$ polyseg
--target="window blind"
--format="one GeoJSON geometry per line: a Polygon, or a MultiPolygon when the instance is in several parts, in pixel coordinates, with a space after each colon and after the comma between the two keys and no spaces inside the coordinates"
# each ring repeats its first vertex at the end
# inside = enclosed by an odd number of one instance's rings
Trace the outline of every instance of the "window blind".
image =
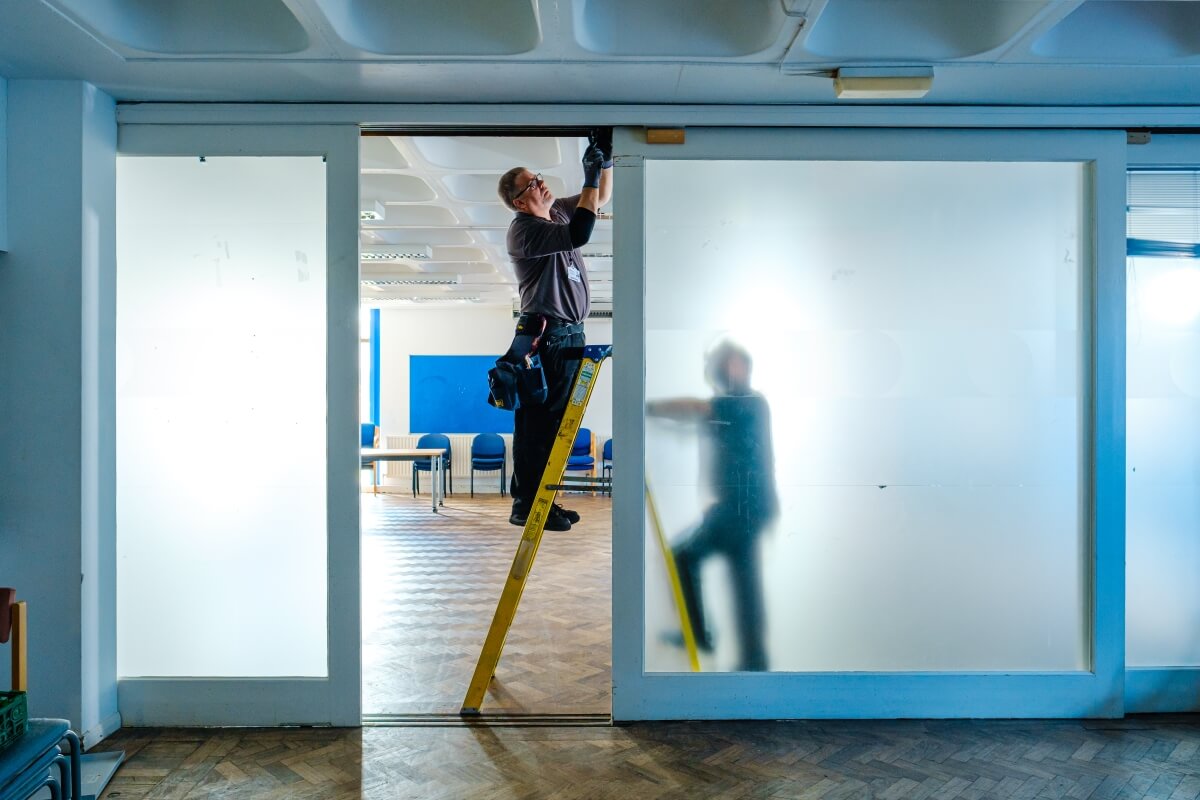
{"type": "Polygon", "coordinates": [[[1170,171],[1130,171],[1127,177],[1127,231],[1129,255],[1179,257],[1200,257],[1200,170],[1174,170],[1170,171]]]}

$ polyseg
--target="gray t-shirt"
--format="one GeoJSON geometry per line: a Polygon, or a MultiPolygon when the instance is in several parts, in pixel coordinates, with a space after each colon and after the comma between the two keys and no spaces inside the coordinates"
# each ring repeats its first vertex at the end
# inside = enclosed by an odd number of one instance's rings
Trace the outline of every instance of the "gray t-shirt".
{"type": "Polygon", "coordinates": [[[551,222],[519,211],[509,226],[507,237],[507,250],[513,262],[519,285],[522,313],[535,313],[577,324],[587,318],[590,308],[590,294],[586,268],[580,252],[571,245],[568,223],[579,201],[579,195],[555,200],[550,209],[551,222]]]}

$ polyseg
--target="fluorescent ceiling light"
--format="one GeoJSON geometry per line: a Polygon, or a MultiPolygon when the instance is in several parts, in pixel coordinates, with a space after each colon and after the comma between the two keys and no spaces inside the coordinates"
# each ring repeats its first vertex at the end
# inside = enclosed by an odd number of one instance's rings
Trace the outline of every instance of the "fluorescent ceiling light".
{"type": "Polygon", "coordinates": [[[371,278],[362,280],[361,284],[367,286],[378,287],[417,285],[428,286],[444,286],[457,285],[461,283],[460,276],[454,275],[421,275],[401,278],[387,278],[381,279],[371,278]]]}
{"type": "Polygon", "coordinates": [[[834,72],[834,87],[836,96],[840,99],[916,99],[925,97],[933,85],[933,67],[917,67],[913,68],[841,68],[834,72]]]}
{"type": "Polygon", "coordinates": [[[362,245],[360,251],[360,259],[365,261],[428,260],[432,258],[432,247],[428,245],[362,245]]]}
{"type": "Polygon", "coordinates": [[[360,221],[383,221],[386,215],[385,208],[381,202],[369,200],[360,201],[360,221]]]}

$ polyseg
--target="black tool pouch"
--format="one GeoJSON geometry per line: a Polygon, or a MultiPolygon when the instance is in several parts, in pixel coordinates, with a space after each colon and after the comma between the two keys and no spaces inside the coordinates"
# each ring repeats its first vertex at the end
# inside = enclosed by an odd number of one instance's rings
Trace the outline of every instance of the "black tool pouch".
{"type": "Polygon", "coordinates": [[[540,332],[537,336],[519,335],[514,338],[507,353],[496,361],[496,366],[488,372],[489,390],[488,404],[499,409],[514,411],[521,406],[535,406],[544,404],[548,396],[548,389],[540,358],[536,353],[541,337],[540,332]]]}

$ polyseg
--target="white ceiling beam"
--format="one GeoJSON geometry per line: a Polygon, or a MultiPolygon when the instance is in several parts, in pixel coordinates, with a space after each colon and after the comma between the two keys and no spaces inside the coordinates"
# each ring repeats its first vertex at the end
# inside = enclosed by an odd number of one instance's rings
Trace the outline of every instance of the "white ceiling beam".
{"type": "Polygon", "coordinates": [[[120,149],[125,152],[138,149],[136,128],[141,125],[236,125],[353,124],[378,129],[462,128],[547,127],[609,125],[643,127],[714,126],[731,127],[789,126],[800,127],[900,127],[1011,128],[1044,127],[1113,129],[1117,128],[1200,127],[1200,106],[1055,106],[789,105],[617,105],[463,104],[459,105],[425,104],[122,103],[118,105],[118,122],[123,126],[120,149]]]}

